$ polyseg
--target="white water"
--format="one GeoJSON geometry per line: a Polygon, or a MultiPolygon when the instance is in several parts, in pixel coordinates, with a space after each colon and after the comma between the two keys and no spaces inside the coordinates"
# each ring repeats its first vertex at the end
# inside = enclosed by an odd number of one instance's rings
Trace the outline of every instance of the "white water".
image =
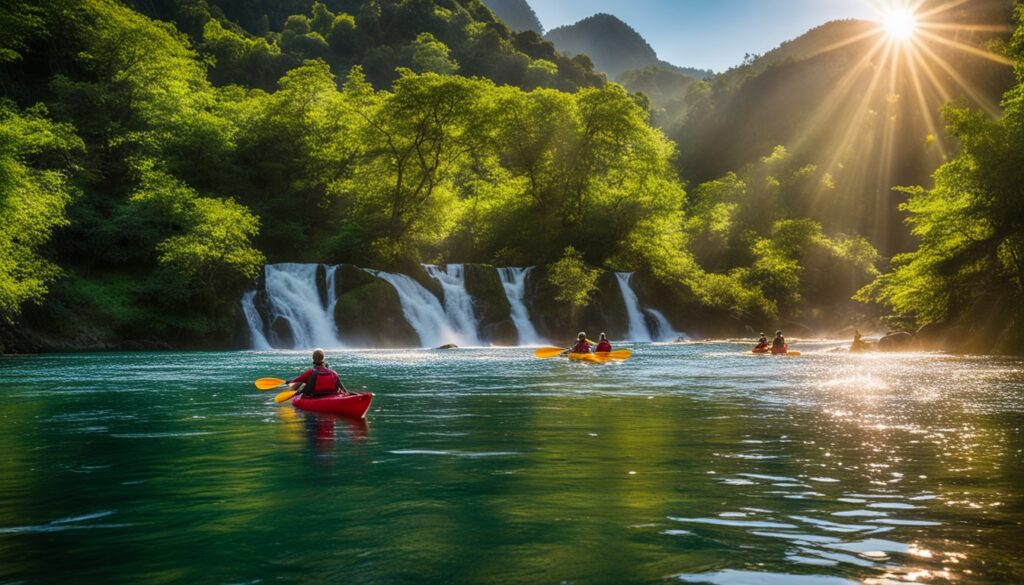
{"type": "Polygon", "coordinates": [[[424,264],[424,267],[430,276],[440,284],[444,293],[444,310],[455,331],[462,339],[465,345],[478,346],[482,345],[478,335],[478,324],[474,309],[474,299],[466,292],[464,264],[447,264],[443,270],[439,266],[424,264]]]}
{"type": "Polygon", "coordinates": [[[417,334],[423,347],[435,347],[450,343],[461,345],[465,343],[462,337],[455,332],[448,322],[447,316],[438,299],[428,290],[407,275],[363,269],[393,285],[398,295],[404,316],[417,334]]]}
{"type": "Polygon", "coordinates": [[[637,296],[631,288],[629,283],[634,273],[617,272],[616,275],[627,312],[628,322],[627,341],[648,342],[652,341],[652,337],[647,327],[643,313],[640,308],[637,296]]]}
{"type": "Polygon", "coordinates": [[[654,341],[666,342],[675,341],[681,337],[686,337],[674,330],[665,316],[658,310],[648,308],[643,311],[654,319],[657,325],[657,330],[654,341]]]}
{"type": "Polygon", "coordinates": [[[497,269],[511,308],[511,317],[518,331],[518,345],[538,345],[546,343],[546,340],[541,339],[533,325],[524,302],[526,280],[533,267],[506,267],[497,269]]]}
{"type": "Polygon", "coordinates": [[[278,317],[287,319],[291,326],[294,336],[294,349],[305,349],[316,347],[336,348],[341,346],[333,315],[333,306],[337,299],[332,299],[334,290],[333,277],[335,267],[328,268],[328,302],[326,307],[321,301],[316,284],[316,272],[319,264],[282,263],[265,265],[265,289],[269,299],[271,323],[278,317]]]}
{"type": "Polygon", "coordinates": [[[243,312],[249,328],[252,349],[261,350],[268,350],[272,348],[263,333],[263,321],[256,308],[254,300],[257,293],[256,290],[244,292],[241,303],[243,312]]]}

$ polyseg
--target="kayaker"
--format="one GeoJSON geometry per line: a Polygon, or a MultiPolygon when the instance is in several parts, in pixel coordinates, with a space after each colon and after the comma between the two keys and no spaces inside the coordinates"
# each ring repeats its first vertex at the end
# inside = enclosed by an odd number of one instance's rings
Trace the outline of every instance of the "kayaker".
{"type": "Polygon", "coordinates": [[[765,334],[761,331],[758,344],[753,348],[756,350],[764,349],[768,347],[768,340],[765,334]]]}
{"type": "Polygon", "coordinates": [[[325,351],[319,348],[314,350],[312,355],[313,367],[287,383],[291,386],[299,385],[297,391],[306,397],[315,397],[339,394],[349,394],[338,374],[334,370],[330,369],[325,361],[325,351]]]}
{"type": "Polygon", "coordinates": [[[587,340],[585,331],[578,334],[578,341],[574,347],[570,351],[570,353],[592,353],[591,347],[587,340]]]}
{"type": "Polygon", "coordinates": [[[772,342],[772,353],[786,353],[787,349],[787,344],[785,339],[781,330],[778,330],[772,342]]]}
{"type": "Polygon", "coordinates": [[[610,343],[607,338],[605,333],[601,333],[598,343],[595,350],[597,352],[612,352],[612,347],[610,343]]]}

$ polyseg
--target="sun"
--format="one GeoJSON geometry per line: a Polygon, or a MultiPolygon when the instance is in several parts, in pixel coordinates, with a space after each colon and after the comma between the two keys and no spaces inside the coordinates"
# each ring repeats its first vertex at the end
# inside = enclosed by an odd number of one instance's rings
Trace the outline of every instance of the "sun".
{"type": "Polygon", "coordinates": [[[884,18],[884,25],[890,37],[902,41],[910,39],[915,33],[917,26],[917,20],[915,14],[910,10],[901,8],[897,8],[887,13],[884,18]]]}

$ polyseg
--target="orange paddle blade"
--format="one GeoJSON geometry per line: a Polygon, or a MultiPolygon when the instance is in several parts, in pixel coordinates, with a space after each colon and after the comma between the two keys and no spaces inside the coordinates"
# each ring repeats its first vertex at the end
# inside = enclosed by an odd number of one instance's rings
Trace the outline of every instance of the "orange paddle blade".
{"type": "Polygon", "coordinates": [[[274,399],[275,403],[281,403],[286,401],[293,397],[297,392],[293,390],[286,390],[281,392],[276,395],[274,399]]]}
{"type": "Polygon", "coordinates": [[[255,386],[260,390],[268,390],[273,389],[285,384],[286,382],[285,380],[276,378],[271,378],[261,378],[255,381],[255,386]]]}
{"type": "Polygon", "coordinates": [[[546,359],[555,357],[569,350],[564,348],[550,347],[542,348],[535,351],[534,354],[537,358],[542,359],[546,359]]]}

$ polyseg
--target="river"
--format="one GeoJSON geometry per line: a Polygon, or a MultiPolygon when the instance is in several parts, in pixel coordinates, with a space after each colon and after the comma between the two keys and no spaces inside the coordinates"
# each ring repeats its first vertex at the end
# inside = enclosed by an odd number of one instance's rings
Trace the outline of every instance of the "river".
{"type": "Polygon", "coordinates": [[[104,353],[3,357],[0,372],[0,582],[233,583],[675,583],[832,585],[850,583],[1016,583],[1024,581],[1024,375],[1020,360],[928,354],[853,355],[828,352],[839,343],[802,343],[800,357],[753,356],[740,343],[635,344],[633,359],[611,365],[535,359],[526,348],[329,352],[329,360],[351,387],[377,393],[365,424],[299,412],[252,388],[253,378],[295,376],[309,361],[305,352],[104,353]]]}

